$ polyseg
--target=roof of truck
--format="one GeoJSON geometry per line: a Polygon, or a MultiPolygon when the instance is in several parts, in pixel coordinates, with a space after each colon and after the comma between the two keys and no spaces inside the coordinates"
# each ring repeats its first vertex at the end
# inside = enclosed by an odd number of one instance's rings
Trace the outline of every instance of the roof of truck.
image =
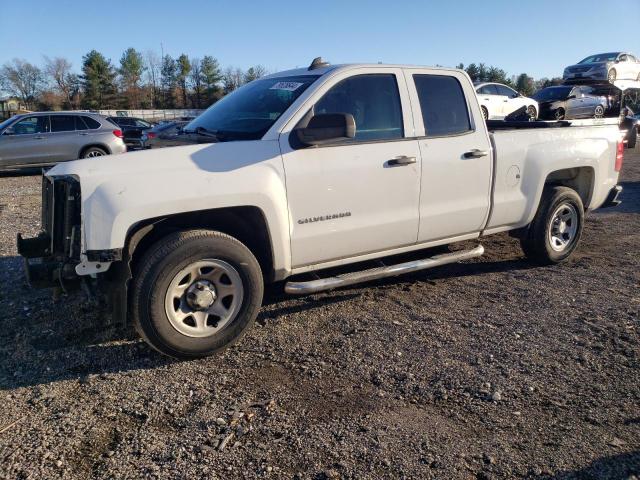
{"type": "Polygon", "coordinates": [[[341,70],[348,70],[362,68],[391,68],[416,69],[427,68],[431,70],[452,71],[460,71],[454,68],[439,67],[420,65],[398,64],[368,63],[355,63],[351,64],[342,64],[328,65],[311,69],[308,67],[292,69],[274,73],[262,78],[274,78],[287,76],[316,75],[320,76],[332,71],[341,70]]]}

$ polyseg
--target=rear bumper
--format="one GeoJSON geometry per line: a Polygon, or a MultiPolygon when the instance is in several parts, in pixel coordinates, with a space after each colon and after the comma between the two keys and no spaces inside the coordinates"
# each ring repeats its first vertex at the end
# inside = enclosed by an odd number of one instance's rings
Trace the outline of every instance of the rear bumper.
{"type": "Polygon", "coordinates": [[[618,198],[623,189],[623,187],[619,185],[615,185],[610,191],[604,203],[600,208],[606,208],[618,206],[622,201],[618,198]]]}

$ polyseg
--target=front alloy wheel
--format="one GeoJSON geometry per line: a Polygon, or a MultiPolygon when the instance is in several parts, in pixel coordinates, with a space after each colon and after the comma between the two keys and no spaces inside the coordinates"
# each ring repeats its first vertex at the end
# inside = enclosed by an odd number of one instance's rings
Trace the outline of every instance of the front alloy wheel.
{"type": "Polygon", "coordinates": [[[595,108],[594,115],[594,117],[598,119],[601,118],[605,117],[604,116],[605,111],[603,106],[599,105],[595,108]]]}

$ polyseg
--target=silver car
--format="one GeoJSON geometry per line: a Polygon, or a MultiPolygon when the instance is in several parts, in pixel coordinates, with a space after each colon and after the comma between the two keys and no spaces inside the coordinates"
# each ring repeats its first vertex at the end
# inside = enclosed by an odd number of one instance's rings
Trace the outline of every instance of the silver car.
{"type": "Polygon", "coordinates": [[[14,116],[0,124],[0,170],[45,166],[65,161],[127,152],[122,136],[122,131],[103,116],[86,112],[40,112],[14,116]]]}
{"type": "Polygon", "coordinates": [[[640,81],[640,62],[633,54],[622,52],[607,53],[592,55],[584,59],[577,64],[567,67],[564,71],[563,78],[565,81],[570,80],[599,80],[613,82],[616,80],[635,80],[640,81]]]}

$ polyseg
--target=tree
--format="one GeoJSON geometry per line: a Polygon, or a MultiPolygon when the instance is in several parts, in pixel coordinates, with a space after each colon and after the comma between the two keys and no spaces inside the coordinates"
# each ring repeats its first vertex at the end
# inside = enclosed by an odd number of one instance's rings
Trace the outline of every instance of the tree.
{"type": "Polygon", "coordinates": [[[159,83],[161,67],[161,60],[155,51],[149,50],[145,53],[145,69],[147,76],[147,84],[150,91],[151,105],[151,109],[157,106],[159,102],[159,83]]]}
{"type": "Polygon", "coordinates": [[[206,93],[207,103],[212,104],[217,98],[219,91],[218,85],[223,79],[218,61],[213,56],[204,56],[201,62],[201,69],[202,80],[206,93]]]}
{"type": "MultiPolygon", "coordinates": [[[[62,98],[62,106],[69,108],[76,108],[78,103],[79,77],[71,71],[72,65],[66,58],[60,57],[50,58],[46,56],[44,58],[45,63],[44,72],[49,81],[52,85],[53,89],[57,91],[62,98]]],[[[44,102],[45,104],[52,103],[50,99],[49,102],[44,102]]]]}
{"type": "Polygon", "coordinates": [[[243,85],[245,75],[240,68],[227,67],[224,72],[223,77],[223,91],[225,95],[230,93],[238,88],[243,85]]]}
{"type": "Polygon", "coordinates": [[[478,67],[475,63],[470,63],[466,69],[466,71],[469,76],[473,82],[475,82],[480,81],[480,73],[478,67]]]}
{"type": "Polygon", "coordinates": [[[515,82],[515,89],[523,95],[528,97],[532,95],[535,91],[534,78],[530,77],[525,73],[521,73],[517,78],[515,82]]]}
{"type": "Polygon", "coordinates": [[[182,96],[182,108],[188,108],[187,99],[187,79],[189,76],[191,69],[191,64],[188,56],[183,53],[178,57],[177,62],[177,80],[181,90],[182,96]]]}
{"type": "Polygon", "coordinates": [[[33,65],[25,60],[15,58],[10,62],[5,63],[0,69],[0,87],[12,95],[20,98],[25,107],[30,108],[34,105],[37,96],[44,84],[44,78],[42,72],[37,66],[33,65]]]}
{"type": "Polygon", "coordinates": [[[490,66],[487,72],[487,79],[486,81],[505,84],[511,84],[511,81],[508,79],[505,71],[496,67],[490,66]]]}
{"type": "Polygon", "coordinates": [[[190,82],[193,90],[193,94],[192,105],[196,108],[201,108],[202,98],[204,86],[203,83],[202,67],[202,63],[200,59],[196,58],[192,58],[190,61],[192,68],[189,77],[190,82]]]}
{"type": "Polygon", "coordinates": [[[123,89],[127,98],[128,108],[139,108],[140,104],[140,82],[145,68],[142,55],[133,48],[128,48],[123,54],[120,60],[120,65],[119,72],[123,89]]]}
{"type": "Polygon", "coordinates": [[[95,50],[92,50],[83,57],[81,81],[84,94],[83,104],[86,108],[93,109],[104,109],[116,106],[116,95],[117,91],[115,82],[116,74],[110,60],[106,59],[103,55],[95,50]]]}
{"type": "Polygon", "coordinates": [[[264,67],[260,65],[250,67],[245,73],[244,76],[243,83],[248,83],[259,78],[266,75],[267,71],[264,67]]]}
{"type": "Polygon", "coordinates": [[[175,60],[168,55],[164,55],[162,62],[161,73],[162,103],[163,108],[175,108],[175,99],[174,94],[177,81],[177,66],[175,60]]]}

